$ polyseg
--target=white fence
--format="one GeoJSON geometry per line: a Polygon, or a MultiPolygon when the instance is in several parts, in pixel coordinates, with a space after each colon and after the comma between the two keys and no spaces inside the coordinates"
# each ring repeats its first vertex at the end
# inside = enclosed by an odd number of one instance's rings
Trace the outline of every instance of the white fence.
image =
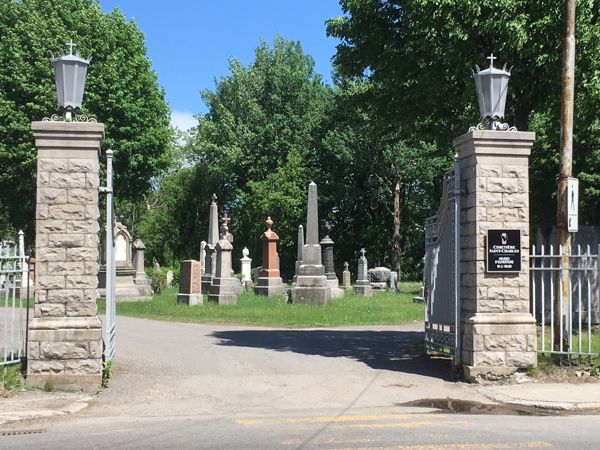
{"type": "Polygon", "coordinates": [[[26,307],[26,300],[29,296],[29,262],[24,251],[24,234],[20,230],[18,246],[11,242],[0,242],[0,367],[20,362],[26,355],[28,309],[26,307]]]}
{"type": "Polygon", "coordinates": [[[530,258],[531,294],[532,312],[538,324],[538,352],[561,354],[572,356],[596,356],[600,354],[600,349],[593,339],[594,330],[600,320],[600,246],[593,253],[589,245],[584,250],[579,246],[566,248],[549,246],[548,248],[532,246],[530,258]],[[561,349],[553,348],[554,333],[560,335],[561,349]],[[558,292],[569,293],[563,296],[565,301],[556,301],[558,292]]]}

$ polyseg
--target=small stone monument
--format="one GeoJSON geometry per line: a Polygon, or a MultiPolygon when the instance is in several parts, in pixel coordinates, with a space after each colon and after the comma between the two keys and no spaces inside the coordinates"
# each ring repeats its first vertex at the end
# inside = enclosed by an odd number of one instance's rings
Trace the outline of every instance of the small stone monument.
{"type": "Polygon", "coordinates": [[[262,270],[262,266],[258,266],[255,270],[254,277],[254,284],[258,284],[258,278],[260,277],[260,273],[262,270]]]}
{"type": "Polygon", "coordinates": [[[398,276],[397,272],[393,271],[391,271],[389,275],[388,282],[388,287],[391,291],[396,292],[397,290],[397,280],[398,276]]]}
{"type": "MultiPolygon", "coordinates": [[[[222,223],[226,225],[226,232],[227,234],[223,237],[227,240],[232,244],[233,244],[234,238],[233,240],[233,235],[228,231],[229,227],[229,222],[231,222],[231,218],[229,218],[227,213],[225,213],[221,219],[220,219],[222,223]]],[[[231,277],[235,278],[235,273],[232,268],[230,275],[231,277]]]]}
{"type": "Polygon", "coordinates": [[[201,291],[201,265],[199,261],[191,260],[188,260],[180,262],[180,281],[179,292],[177,296],[177,303],[184,303],[190,305],[202,305],[204,300],[201,291]]]}
{"type": "Polygon", "coordinates": [[[153,271],[156,272],[160,272],[160,267],[159,263],[155,263],[153,267],[153,271]]]}
{"type": "Polygon", "coordinates": [[[228,232],[228,226],[224,223],[221,228],[221,236],[215,247],[216,253],[216,271],[210,287],[210,293],[208,297],[208,301],[215,301],[219,304],[235,304],[237,300],[236,294],[240,289],[239,280],[231,276],[232,258],[232,253],[233,247],[231,243],[227,238],[228,232]]]}
{"type": "Polygon", "coordinates": [[[385,267],[378,267],[368,270],[367,276],[371,284],[373,290],[381,291],[385,290],[387,284],[390,276],[391,270],[385,267]]]}
{"type": "Polygon", "coordinates": [[[244,256],[240,259],[241,263],[241,272],[243,277],[243,281],[250,280],[251,282],[251,265],[252,259],[248,257],[250,251],[246,248],[244,248],[242,252],[244,256]]]}
{"type": "Polygon", "coordinates": [[[298,230],[297,256],[297,260],[295,264],[295,274],[292,281],[292,288],[295,288],[297,284],[297,277],[299,270],[299,268],[302,263],[302,254],[304,243],[304,229],[302,225],[299,225],[298,230]]]}
{"type": "Polygon", "coordinates": [[[144,258],[145,246],[140,239],[136,239],[133,243],[133,264],[136,272],[134,282],[141,296],[152,296],[152,291],[149,280],[144,270],[144,258]]]}
{"type": "Polygon", "coordinates": [[[346,289],[352,289],[351,280],[351,274],[349,271],[349,266],[348,262],[344,262],[343,283],[343,288],[346,289]]]}
{"type": "Polygon", "coordinates": [[[218,217],[218,213],[216,201],[217,197],[214,193],[212,197],[212,202],[210,206],[209,221],[209,233],[208,240],[204,248],[205,252],[204,271],[202,278],[202,286],[201,290],[202,294],[207,295],[210,293],[210,289],[216,270],[216,249],[215,247],[219,240],[218,217]]]}
{"type": "Polygon", "coordinates": [[[333,250],[334,242],[329,236],[331,228],[330,224],[326,220],[325,224],[326,234],[320,243],[322,250],[322,258],[325,269],[325,275],[327,278],[327,282],[331,289],[331,298],[344,298],[344,290],[339,288],[339,281],[335,273],[333,250]]]}
{"type": "Polygon", "coordinates": [[[358,264],[357,279],[356,284],[353,289],[353,292],[358,295],[361,295],[367,297],[372,297],[372,288],[367,276],[368,267],[368,263],[365,254],[365,248],[360,249],[361,255],[358,260],[358,264]]]}
{"type": "MultiPolygon", "coordinates": [[[[116,269],[115,288],[115,295],[116,301],[128,301],[151,300],[152,296],[151,289],[147,289],[142,285],[138,286],[135,280],[139,278],[139,267],[134,268],[132,254],[133,245],[131,235],[125,226],[121,222],[116,222],[114,231],[115,247],[115,253],[114,253],[116,269]]],[[[104,233],[102,240],[101,264],[98,276],[98,293],[101,298],[106,298],[106,250],[104,247],[106,241],[104,233]]],[[[143,261],[140,255],[136,260],[136,264],[142,264],[141,270],[143,273],[143,261]]],[[[139,248],[138,251],[142,251],[143,255],[143,249],[139,248]]]]}
{"type": "Polygon", "coordinates": [[[298,270],[297,283],[296,287],[292,290],[292,297],[293,303],[319,305],[326,305],[331,298],[331,289],[328,284],[324,266],[322,264],[322,259],[321,248],[319,244],[317,186],[313,181],[309,184],[308,195],[307,224],[306,244],[303,246],[302,255],[302,263],[298,270]]]}
{"type": "Polygon", "coordinates": [[[279,238],[277,234],[271,230],[273,222],[269,216],[265,222],[267,229],[260,238],[263,243],[263,268],[260,273],[256,290],[256,295],[274,296],[283,295],[285,291],[285,287],[280,276],[280,272],[277,266],[277,253],[276,248],[279,238]]]}
{"type": "Polygon", "coordinates": [[[206,241],[201,241],[200,246],[200,255],[201,271],[202,275],[204,275],[205,271],[205,261],[206,253],[205,251],[206,241]]]}
{"type": "Polygon", "coordinates": [[[166,277],[167,279],[167,287],[172,287],[173,278],[173,274],[172,270],[169,270],[167,273],[166,277]]]}

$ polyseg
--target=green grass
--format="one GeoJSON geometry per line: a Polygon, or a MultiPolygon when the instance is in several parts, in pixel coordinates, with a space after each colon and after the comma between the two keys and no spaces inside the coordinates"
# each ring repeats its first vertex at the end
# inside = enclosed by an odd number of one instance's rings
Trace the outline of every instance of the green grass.
{"type": "Polygon", "coordinates": [[[15,392],[22,390],[24,386],[24,379],[21,373],[21,363],[16,363],[4,366],[0,366],[0,393],[4,393],[15,392]]]}
{"type": "MultiPolygon", "coordinates": [[[[331,326],[396,324],[423,320],[423,304],[412,303],[412,297],[418,294],[420,283],[401,283],[399,293],[385,292],[374,292],[371,298],[354,295],[347,289],[344,299],[333,299],[325,306],[300,305],[286,303],[284,297],[264,297],[249,293],[238,294],[236,305],[220,305],[207,301],[201,306],[187,306],[176,302],[177,288],[168,288],[159,295],[155,295],[151,301],[141,302],[118,302],[117,306],[117,315],[174,321],[197,322],[230,323],[294,327],[320,327],[331,326]]],[[[99,313],[104,314],[105,303],[101,300],[98,304],[99,313]]]]}
{"type": "MultiPolygon", "coordinates": [[[[542,348],[541,335],[541,327],[537,326],[537,342],[538,350],[552,350],[553,338],[551,334],[551,329],[549,325],[544,327],[544,348],[542,348]]],[[[590,352],[600,354],[600,332],[592,328],[591,335],[592,349],[590,352]]],[[[581,353],[588,353],[588,335],[589,329],[584,326],[583,325],[581,333],[581,353]]],[[[573,325],[572,346],[574,352],[579,352],[579,336],[576,331],[576,327],[573,325]]]]}

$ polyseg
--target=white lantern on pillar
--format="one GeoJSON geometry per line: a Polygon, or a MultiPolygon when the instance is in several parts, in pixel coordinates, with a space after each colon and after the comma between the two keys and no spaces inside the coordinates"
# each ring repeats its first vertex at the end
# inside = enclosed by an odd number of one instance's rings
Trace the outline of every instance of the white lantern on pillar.
{"type": "Polygon", "coordinates": [[[52,64],[55,72],[58,107],[64,115],[66,121],[73,120],[75,111],[81,108],[88,66],[91,60],[91,55],[86,59],[81,58],[78,50],[74,56],[72,53],[72,48],[75,44],[71,42],[66,44],[70,49],[70,54],[65,56],[61,49],[61,56],[57,58],[52,58],[52,64]]]}
{"type": "MultiPolygon", "coordinates": [[[[481,70],[476,65],[477,71],[472,74],[475,82],[481,118],[491,120],[487,129],[498,130],[509,130],[509,125],[496,122],[504,118],[507,93],[508,81],[511,74],[506,69],[506,63],[502,70],[493,67],[493,60],[497,58],[491,53],[489,69],[481,70]]],[[[485,127],[481,124],[472,129],[482,129],[485,127]]],[[[513,126],[510,131],[516,130],[513,126]]]]}

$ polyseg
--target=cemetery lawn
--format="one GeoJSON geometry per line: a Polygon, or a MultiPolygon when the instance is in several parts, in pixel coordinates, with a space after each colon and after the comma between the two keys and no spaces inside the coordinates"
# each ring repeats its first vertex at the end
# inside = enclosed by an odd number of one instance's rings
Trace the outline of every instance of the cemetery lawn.
{"type": "MultiPolygon", "coordinates": [[[[257,296],[253,293],[242,293],[237,296],[237,305],[220,305],[205,301],[203,306],[190,306],[176,303],[177,288],[170,288],[155,296],[151,301],[139,302],[117,302],[117,315],[173,321],[208,323],[229,323],[289,327],[323,327],[338,326],[398,324],[423,320],[424,310],[423,304],[412,303],[412,297],[418,295],[420,283],[399,283],[400,293],[374,292],[371,298],[354,295],[347,289],[344,299],[333,299],[325,306],[287,304],[284,297],[267,297],[257,296]]],[[[104,314],[105,306],[104,301],[98,301],[98,312],[104,314]]]]}

